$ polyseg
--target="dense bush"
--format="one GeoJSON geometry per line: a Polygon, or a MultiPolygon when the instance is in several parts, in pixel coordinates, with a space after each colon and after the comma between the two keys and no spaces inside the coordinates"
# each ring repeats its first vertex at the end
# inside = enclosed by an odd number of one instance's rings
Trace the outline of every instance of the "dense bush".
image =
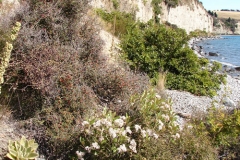
{"type": "Polygon", "coordinates": [[[14,19],[22,22],[22,26],[12,52],[10,62],[5,75],[5,82],[3,86],[3,93],[1,97],[1,104],[9,105],[13,112],[14,118],[25,121],[27,125],[23,125],[28,128],[28,124],[31,124],[30,128],[35,130],[36,135],[34,135],[39,145],[39,151],[49,159],[57,159],[59,158],[68,159],[79,142],[75,139],[78,135],[79,124],[84,117],[93,115],[102,109],[102,105],[109,107],[112,110],[121,113],[126,112],[128,104],[127,97],[132,94],[140,92],[148,85],[148,77],[141,74],[135,74],[120,65],[116,66],[108,66],[105,57],[100,55],[102,43],[98,34],[99,30],[94,19],[88,15],[88,1],[83,0],[71,1],[67,0],[44,2],[36,0],[28,0],[23,8],[22,13],[17,15],[14,19]]]}
{"type": "Polygon", "coordinates": [[[235,19],[231,19],[229,16],[229,18],[224,20],[224,23],[226,26],[228,28],[234,33],[237,27],[237,21],[235,19]]]}
{"type": "Polygon", "coordinates": [[[187,40],[189,39],[186,33],[183,29],[177,29],[167,28],[161,25],[153,24],[150,20],[147,24],[139,23],[133,26],[129,30],[127,35],[123,38],[121,42],[121,46],[123,50],[123,56],[129,63],[130,67],[134,70],[142,71],[146,73],[155,81],[158,74],[160,70],[168,72],[167,76],[167,80],[166,84],[169,89],[185,90],[198,95],[208,95],[212,96],[216,94],[216,90],[219,89],[220,84],[224,81],[224,76],[215,72],[220,68],[220,64],[216,63],[209,65],[209,61],[205,59],[199,59],[189,47],[187,47],[187,40]]]}
{"type": "Polygon", "coordinates": [[[228,111],[228,110],[220,108],[213,107],[211,108],[210,108],[206,115],[200,118],[198,117],[193,119],[193,125],[194,129],[197,134],[197,135],[202,136],[209,137],[211,140],[212,146],[214,146],[217,150],[217,151],[219,158],[232,159],[239,159],[240,155],[239,154],[240,139],[239,141],[240,135],[240,113],[239,109],[233,109],[228,111]]]}
{"type": "Polygon", "coordinates": [[[159,96],[154,90],[150,89],[141,94],[135,95],[131,97],[131,110],[124,115],[119,115],[106,109],[105,109],[103,113],[95,117],[91,117],[85,121],[82,122],[82,126],[80,140],[81,144],[78,149],[77,154],[79,159],[83,158],[86,159],[131,159],[155,159],[153,160],[166,159],[176,160],[183,159],[205,159],[214,160],[217,158],[217,154],[216,150],[213,146],[208,135],[204,133],[200,134],[192,128],[184,128],[184,130],[180,130],[174,113],[172,110],[170,103],[159,96]]]}
{"type": "Polygon", "coordinates": [[[83,127],[81,137],[80,139],[81,143],[78,154],[79,158],[90,159],[159,159],[174,158],[170,151],[167,151],[169,157],[166,156],[166,152],[163,153],[168,146],[177,142],[180,137],[178,125],[176,123],[174,115],[169,104],[167,103],[152,90],[146,91],[141,95],[134,96],[131,100],[132,106],[131,105],[132,111],[125,115],[120,116],[106,109],[102,114],[97,117],[90,117],[89,120],[82,122],[83,127]],[[150,147],[153,143],[157,145],[150,147]]]}
{"type": "Polygon", "coordinates": [[[205,31],[199,30],[193,30],[195,31],[191,31],[189,34],[190,38],[193,37],[207,37],[208,35],[209,34],[205,31]]]}

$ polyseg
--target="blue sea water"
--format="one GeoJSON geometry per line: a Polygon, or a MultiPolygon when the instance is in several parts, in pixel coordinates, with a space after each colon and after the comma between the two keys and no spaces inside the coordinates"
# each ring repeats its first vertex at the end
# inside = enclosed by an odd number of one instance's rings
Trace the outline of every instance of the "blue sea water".
{"type": "Polygon", "coordinates": [[[218,61],[224,64],[229,65],[236,66],[240,66],[240,36],[238,35],[234,36],[236,35],[222,35],[220,39],[216,39],[212,40],[212,39],[201,41],[198,44],[198,46],[202,46],[203,47],[203,51],[207,53],[212,52],[219,54],[219,56],[218,57],[208,56],[206,57],[212,60],[218,61]]]}

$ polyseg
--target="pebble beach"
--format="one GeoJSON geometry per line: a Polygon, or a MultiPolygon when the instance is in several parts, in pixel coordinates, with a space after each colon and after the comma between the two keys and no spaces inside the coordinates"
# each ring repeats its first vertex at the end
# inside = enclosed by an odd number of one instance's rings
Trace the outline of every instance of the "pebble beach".
{"type": "MultiPolygon", "coordinates": [[[[240,81],[239,79],[228,74],[226,78],[226,84],[221,84],[220,90],[218,91],[216,96],[212,97],[202,96],[197,96],[192,94],[188,92],[173,90],[166,90],[165,92],[167,96],[168,96],[172,103],[172,107],[175,113],[182,115],[184,115],[185,118],[197,113],[202,112],[206,112],[214,103],[214,106],[219,107],[223,107],[227,109],[232,109],[239,106],[238,105],[240,100],[240,81]]],[[[196,43],[194,43],[200,39],[189,40],[189,47],[194,48],[196,48],[196,43]]],[[[202,57],[205,55],[200,51],[201,52],[193,51],[199,56],[197,57],[202,57]]]]}

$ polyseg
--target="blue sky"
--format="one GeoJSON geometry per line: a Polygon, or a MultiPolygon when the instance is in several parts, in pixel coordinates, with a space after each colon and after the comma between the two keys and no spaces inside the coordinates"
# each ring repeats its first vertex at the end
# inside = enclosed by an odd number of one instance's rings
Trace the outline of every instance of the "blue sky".
{"type": "Polygon", "coordinates": [[[204,4],[203,5],[206,9],[207,10],[215,10],[228,9],[232,9],[236,10],[236,9],[240,10],[240,0],[198,0],[200,1],[204,4]]]}

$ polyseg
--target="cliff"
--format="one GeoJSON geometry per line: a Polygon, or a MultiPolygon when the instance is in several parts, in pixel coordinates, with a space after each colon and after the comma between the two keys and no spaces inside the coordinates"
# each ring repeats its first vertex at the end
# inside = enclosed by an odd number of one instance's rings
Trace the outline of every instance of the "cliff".
{"type": "Polygon", "coordinates": [[[234,34],[230,29],[231,28],[226,27],[224,23],[221,21],[219,21],[217,25],[218,26],[213,28],[213,32],[214,34],[223,35],[239,34],[240,34],[240,21],[238,21],[236,25],[237,27],[236,26],[234,34]]]}
{"type": "MultiPolygon", "coordinates": [[[[207,32],[212,32],[213,28],[213,20],[211,16],[209,16],[207,12],[200,2],[196,0],[180,0],[180,4],[175,8],[168,7],[164,2],[158,5],[161,7],[162,14],[158,16],[161,18],[161,22],[168,22],[172,24],[174,24],[181,28],[185,29],[187,33],[188,33],[197,29],[201,30],[205,30],[207,32]]],[[[108,0],[92,0],[91,4],[95,8],[100,8],[104,9],[108,11],[112,10],[117,6],[120,11],[124,11],[130,13],[135,13],[137,19],[141,21],[145,22],[153,18],[154,14],[152,4],[151,6],[151,1],[137,0],[123,0],[119,1],[115,0],[110,1],[108,0]]]]}

